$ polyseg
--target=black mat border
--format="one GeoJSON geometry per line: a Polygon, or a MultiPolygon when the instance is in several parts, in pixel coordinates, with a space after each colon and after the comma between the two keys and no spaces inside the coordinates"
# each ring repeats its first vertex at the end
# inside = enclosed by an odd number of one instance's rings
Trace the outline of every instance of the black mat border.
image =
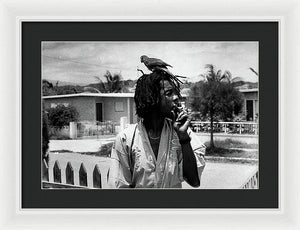
{"type": "Polygon", "coordinates": [[[21,204],[22,208],[169,208],[278,208],[279,202],[278,161],[278,22],[158,22],[28,22],[22,22],[21,36],[22,40],[22,159],[21,204]],[[260,133],[259,140],[260,162],[259,166],[260,178],[260,190],[254,190],[41,190],[40,152],[41,134],[40,130],[41,92],[41,41],[259,41],[259,70],[260,74],[259,87],[260,133]]]}

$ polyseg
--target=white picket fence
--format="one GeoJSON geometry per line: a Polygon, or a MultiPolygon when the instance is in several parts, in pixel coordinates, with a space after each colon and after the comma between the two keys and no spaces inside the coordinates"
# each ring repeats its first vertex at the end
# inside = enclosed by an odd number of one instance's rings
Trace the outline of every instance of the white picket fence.
{"type": "Polygon", "coordinates": [[[69,152],[51,152],[49,155],[49,161],[47,171],[47,175],[44,179],[43,183],[45,188],[86,188],[93,189],[107,188],[108,186],[107,181],[111,158],[107,157],[102,157],[90,155],[85,155],[77,153],[69,152]]]}
{"type": "MultiPolygon", "coordinates": [[[[100,157],[96,156],[84,155],[78,153],[68,152],[51,152],[49,156],[49,165],[46,172],[47,176],[44,177],[43,182],[43,188],[50,189],[48,188],[65,189],[95,189],[108,188],[107,180],[109,172],[109,168],[111,164],[111,159],[108,157],[100,157]]],[[[256,169],[245,182],[238,189],[258,189],[259,181],[258,169],[256,169]]]]}
{"type": "MultiPolygon", "coordinates": [[[[236,134],[243,135],[243,134],[248,135],[258,135],[259,131],[259,124],[254,122],[214,122],[213,125],[213,129],[214,133],[232,134],[236,134]]],[[[209,133],[211,129],[209,121],[192,121],[191,123],[191,127],[194,132],[199,133],[209,133]]]]}

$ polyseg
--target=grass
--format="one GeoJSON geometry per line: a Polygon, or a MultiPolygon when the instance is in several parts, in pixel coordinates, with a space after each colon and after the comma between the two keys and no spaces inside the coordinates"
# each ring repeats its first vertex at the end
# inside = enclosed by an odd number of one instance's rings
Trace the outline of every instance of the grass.
{"type": "MultiPolygon", "coordinates": [[[[215,147],[227,149],[234,148],[239,148],[252,149],[257,150],[258,148],[258,144],[248,144],[244,142],[233,140],[228,138],[223,141],[216,140],[214,141],[215,147]]],[[[205,142],[206,147],[207,146],[210,146],[210,142],[205,142]]]]}
{"type": "Polygon", "coordinates": [[[207,156],[229,157],[237,158],[241,158],[258,159],[258,144],[249,144],[242,142],[230,139],[227,139],[223,141],[214,141],[215,147],[213,148],[210,147],[210,142],[206,142],[205,145],[207,146],[206,153],[207,156]]]}
{"type": "Polygon", "coordinates": [[[69,136],[60,134],[53,134],[49,136],[49,139],[52,140],[70,140],[71,138],[69,136]]]}
{"type": "Polygon", "coordinates": [[[258,159],[258,151],[256,150],[250,151],[238,150],[234,149],[229,149],[216,147],[214,148],[208,147],[206,150],[206,155],[209,156],[227,157],[240,158],[258,159]]]}

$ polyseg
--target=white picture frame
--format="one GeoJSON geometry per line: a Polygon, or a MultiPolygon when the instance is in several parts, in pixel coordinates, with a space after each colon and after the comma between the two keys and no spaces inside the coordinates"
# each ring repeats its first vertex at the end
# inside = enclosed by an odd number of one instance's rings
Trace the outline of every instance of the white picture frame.
{"type": "Polygon", "coordinates": [[[300,73],[299,69],[300,47],[297,42],[300,34],[300,4],[295,1],[288,0],[268,1],[242,1],[234,0],[229,3],[225,1],[218,0],[201,3],[196,1],[183,5],[178,1],[168,1],[160,2],[159,6],[154,2],[149,1],[119,2],[104,1],[97,3],[92,1],[76,2],[69,0],[62,2],[53,1],[45,2],[34,0],[28,1],[16,0],[0,2],[1,48],[0,58],[2,87],[0,91],[2,108],[6,108],[0,113],[0,119],[3,125],[0,138],[1,142],[1,164],[0,229],[7,229],[82,229],[86,228],[117,229],[134,229],[138,228],[159,229],[163,228],[180,229],[184,228],[207,229],[217,229],[221,228],[236,229],[300,229],[300,203],[299,156],[297,145],[299,138],[299,125],[298,121],[300,110],[295,101],[299,97],[300,73]],[[151,209],[110,210],[34,209],[27,210],[21,209],[21,114],[21,100],[22,102],[20,60],[20,24],[21,20],[46,21],[65,20],[80,21],[84,20],[93,21],[106,21],[127,20],[132,21],[165,20],[190,21],[194,20],[205,21],[259,21],[278,20],[280,24],[280,45],[279,110],[279,160],[280,164],[279,173],[279,199],[280,209],[274,210],[206,209],[171,210],[151,209]]]}

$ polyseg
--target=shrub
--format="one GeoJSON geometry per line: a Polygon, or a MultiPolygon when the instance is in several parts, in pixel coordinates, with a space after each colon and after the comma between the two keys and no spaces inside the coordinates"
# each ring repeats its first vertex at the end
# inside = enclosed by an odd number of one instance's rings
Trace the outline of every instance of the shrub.
{"type": "Polygon", "coordinates": [[[103,145],[102,146],[99,152],[100,154],[100,156],[104,156],[109,157],[111,156],[112,146],[113,148],[113,142],[108,143],[103,145]]]}
{"type": "Polygon", "coordinates": [[[42,117],[42,123],[43,121],[42,126],[42,150],[43,158],[46,158],[47,157],[46,154],[49,147],[49,140],[48,121],[47,116],[43,110],[42,117]]]}
{"type": "Polygon", "coordinates": [[[60,129],[64,127],[64,126],[68,126],[70,122],[78,121],[78,117],[79,115],[75,107],[67,107],[63,105],[58,105],[58,106],[54,108],[50,108],[48,111],[49,124],[54,127],[56,127],[60,129]]]}

